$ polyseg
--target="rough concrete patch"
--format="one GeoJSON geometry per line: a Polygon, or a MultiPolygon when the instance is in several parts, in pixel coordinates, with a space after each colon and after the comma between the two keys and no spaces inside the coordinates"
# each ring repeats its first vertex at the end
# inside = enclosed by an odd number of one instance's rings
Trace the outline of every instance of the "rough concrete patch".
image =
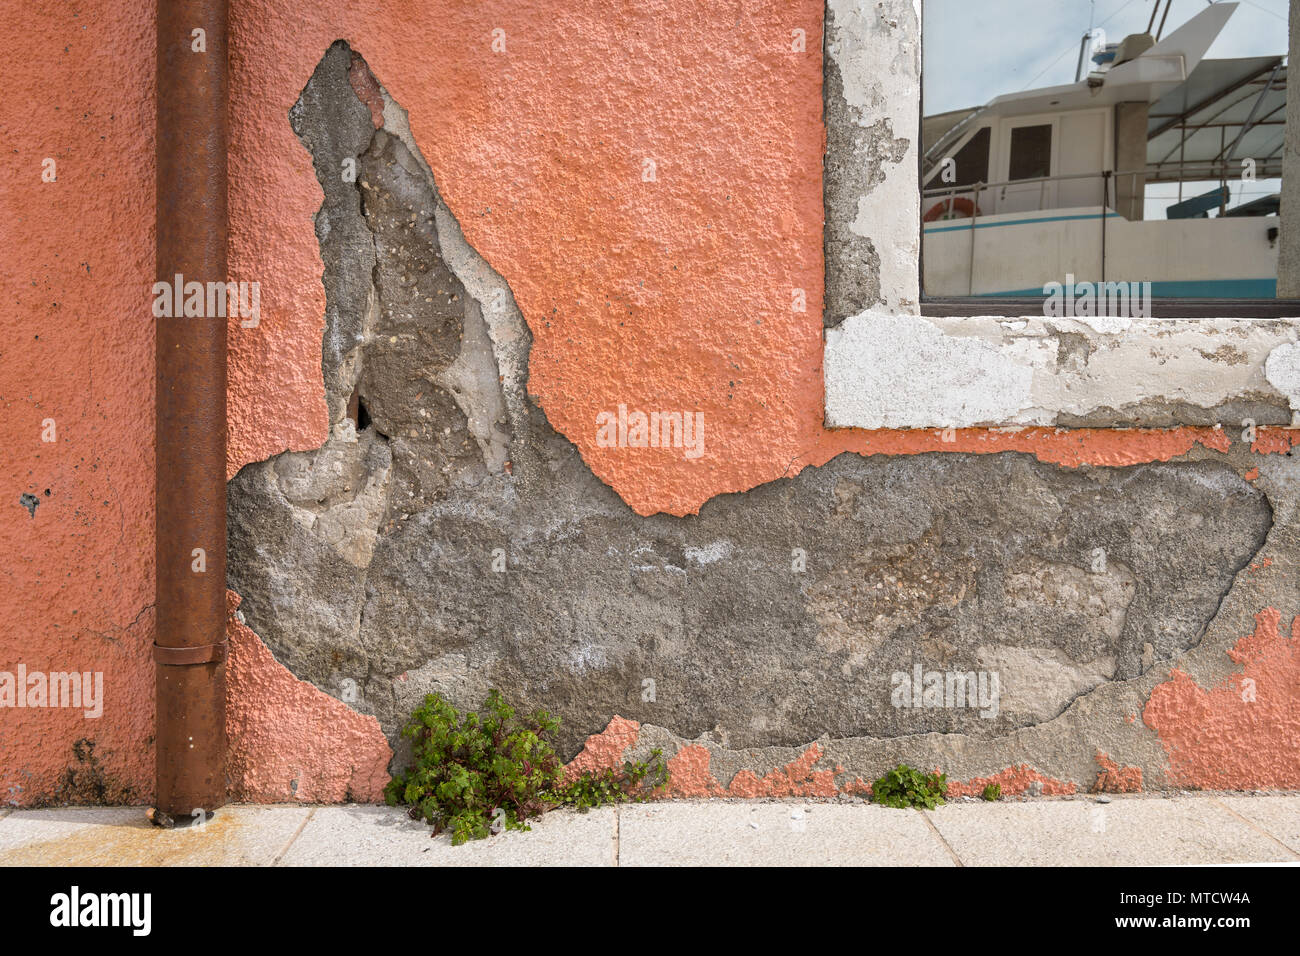
{"type": "Polygon", "coordinates": [[[369,111],[358,99],[348,77],[352,53],[341,40],[330,47],[290,111],[290,124],[309,152],[325,198],[314,222],[325,266],[323,278],[326,294],[325,332],[322,344],[322,364],[330,422],[337,423],[342,417],[360,374],[357,362],[369,315],[368,298],[374,261],[373,239],[359,215],[360,195],[355,183],[357,158],[365,151],[373,135],[369,111]]]}
{"type": "MultiPolygon", "coordinates": [[[[1238,568],[1252,556],[1270,520],[1263,497],[1224,467],[1207,464],[1064,472],[1020,455],[862,458],[852,455],[751,492],[713,500],[693,519],[639,518],[590,475],[573,450],[536,417],[512,441],[533,450],[508,479],[413,486],[396,495],[365,577],[365,609],[340,644],[302,619],[295,603],[248,599],[250,621],[301,675],[328,689],[338,658],[366,690],[363,703],[393,735],[422,691],[439,689],[463,706],[477,704],[485,687],[500,687],[521,704],[557,709],[569,725],[564,744],[573,748],[615,713],[659,722],[739,746],[806,740],[820,733],[906,735],[921,727],[986,737],[1053,716],[1094,683],[1086,675],[1125,676],[1141,673],[1145,646],[1164,659],[1196,640],[1238,568]],[[1040,649],[1029,663],[1002,650],[1002,679],[1014,695],[1054,667],[1060,674],[1023,707],[990,721],[969,710],[898,709],[891,705],[891,676],[921,662],[928,669],[977,671],[989,646],[1040,649]],[[1107,563],[1092,571],[1099,549],[1107,563]]],[[[293,540],[259,549],[269,530],[238,534],[241,574],[254,591],[345,593],[313,582],[293,540]]],[[[271,495],[252,501],[241,483],[232,510],[301,536],[307,529],[273,516],[285,507],[271,495]]],[[[427,446],[418,435],[408,443],[413,456],[427,446]]]]}
{"type": "Polygon", "coordinates": [[[920,246],[920,193],[903,187],[909,179],[915,184],[919,133],[915,105],[919,100],[919,16],[909,2],[869,3],[862,0],[828,0],[824,33],[824,105],[827,140],[823,185],[825,220],[823,240],[826,276],[824,324],[831,328],[847,317],[873,307],[886,312],[916,311],[920,246]]]}
{"type": "Polygon", "coordinates": [[[1300,389],[1300,364],[1292,358],[1300,320],[1128,320],[1115,327],[1073,320],[913,317],[866,314],[851,317],[826,336],[826,422],[829,427],[907,428],[1021,424],[1025,425],[1157,427],[1224,424],[1236,429],[1247,424],[1288,424],[1293,416],[1287,387],[1300,389]]]}
{"type": "Polygon", "coordinates": [[[1056,648],[1022,648],[998,644],[976,648],[977,661],[983,669],[1003,675],[1014,675],[1014,680],[1000,682],[1001,694],[998,706],[1014,721],[1028,724],[1045,722],[1060,713],[1060,700],[1071,700],[1114,678],[1116,674],[1117,661],[1113,655],[1103,655],[1091,661],[1076,661],[1056,648]]]}
{"type": "MultiPolygon", "coordinates": [[[[507,468],[506,447],[510,429],[518,428],[531,412],[523,400],[532,336],[507,283],[466,241],[461,227],[433,186],[432,205],[438,249],[441,258],[466,291],[465,334],[470,338],[447,375],[459,378],[458,368],[472,369],[475,399],[466,409],[469,427],[484,450],[490,472],[507,468]]],[[[380,86],[383,103],[383,128],[398,139],[432,185],[433,173],[414,142],[407,111],[380,86]]]]}
{"type": "Polygon", "coordinates": [[[1300,414],[1300,346],[1292,342],[1277,347],[1269,353],[1265,366],[1265,375],[1269,383],[1288,398],[1293,414],[1300,414]]]}
{"type": "Polygon", "coordinates": [[[978,339],[948,335],[937,325],[919,317],[864,313],[827,332],[826,359],[826,424],[831,427],[890,428],[925,427],[965,427],[982,424],[1016,421],[1030,401],[1033,370],[978,339]]]}

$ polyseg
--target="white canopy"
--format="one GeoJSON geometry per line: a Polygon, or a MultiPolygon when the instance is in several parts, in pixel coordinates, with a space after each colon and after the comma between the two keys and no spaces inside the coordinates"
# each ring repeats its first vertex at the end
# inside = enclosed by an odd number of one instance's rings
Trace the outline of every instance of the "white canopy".
{"type": "Polygon", "coordinates": [[[1219,178],[1220,165],[1229,163],[1228,177],[1239,175],[1242,159],[1254,159],[1257,179],[1281,177],[1285,128],[1287,67],[1282,57],[1253,57],[1201,61],[1185,82],[1151,105],[1149,114],[1147,164],[1155,172],[1148,175],[1147,182],[1170,182],[1219,178]]]}

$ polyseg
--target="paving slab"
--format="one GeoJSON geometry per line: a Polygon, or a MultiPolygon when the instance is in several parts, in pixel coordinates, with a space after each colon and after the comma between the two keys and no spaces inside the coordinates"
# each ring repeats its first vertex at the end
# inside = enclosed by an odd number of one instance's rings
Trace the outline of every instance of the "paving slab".
{"type": "Polygon", "coordinates": [[[1215,798],[1234,812],[1246,818],[1283,844],[1295,854],[1294,859],[1300,859],[1300,796],[1237,796],[1229,795],[1215,798]]]}
{"type": "Polygon", "coordinates": [[[890,809],[872,805],[784,801],[760,803],[723,802],[718,800],[625,806],[619,810],[619,865],[721,865],[863,866],[884,865],[951,866],[956,865],[919,811],[890,809]]]}
{"type": "Polygon", "coordinates": [[[66,808],[42,810],[16,810],[0,819],[0,866],[120,866],[271,865],[309,814],[310,806],[260,806],[232,805],[219,810],[207,823],[168,830],[152,827],[145,817],[145,808],[66,808]]]}
{"type": "Polygon", "coordinates": [[[280,866],[436,866],[445,865],[468,866],[614,866],[614,809],[604,808],[582,813],[560,809],[530,822],[531,831],[512,831],[453,847],[448,833],[433,839],[430,826],[411,819],[399,808],[356,805],[343,807],[318,807],[280,861],[280,866]]]}
{"type": "Polygon", "coordinates": [[[1200,795],[1186,797],[1120,796],[1105,805],[1089,799],[957,803],[928,812],[813,801],[681,801],[596,810],[585,814],[563,810],[546,815],[528,832],[512,832],[457,847],[399,809],[371,806],[227,806],[205,825],[167,831],[149,827],[142,808],[69,808],[0,812],[0,865],[180,865],[598,865],[956,865],[1133,865],[1273,863],[1300,866],[1300,795],[1200,795]]]}
{"type": "Polygon", "coordinates": [[[1090,799],[1029,801],[990,805],[952,804],[925,813],[965,865],[1001,865],[1034,866],[1070,865],[1105,866],[1273,862],[1293,862],[1295,858],[1280,845],[1208,798],[1116,798],[1105,805],[1090,799]]]}

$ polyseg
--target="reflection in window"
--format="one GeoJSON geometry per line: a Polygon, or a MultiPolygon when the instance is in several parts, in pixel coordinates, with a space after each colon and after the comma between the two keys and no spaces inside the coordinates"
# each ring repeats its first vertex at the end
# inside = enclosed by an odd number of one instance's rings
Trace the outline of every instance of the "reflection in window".
{"type": "Polygon", "coordinates": [[[1090,23],[1090,4],[1060,0],[924,0],[923,287],[926,296],[1042,296],[1053,283],[1148,282],[1153,297],[1275,298],[1286,112],[1287,3],[1282,0],[1261,0],[1256,4],[1119,3],[1090,23]]]}
{"type": "MultiPolygon", "coordinates": [[[[954,155],[952,164],[955,174],[951,179],[952,184],[959,186],[968,186],[988,181],[988,170],[990,146],[990,127],[981,127],[954,155]]],[[[941,170],[935,173],[927,185],[931,188],[937,188],[943,174],[941,170]]]]}

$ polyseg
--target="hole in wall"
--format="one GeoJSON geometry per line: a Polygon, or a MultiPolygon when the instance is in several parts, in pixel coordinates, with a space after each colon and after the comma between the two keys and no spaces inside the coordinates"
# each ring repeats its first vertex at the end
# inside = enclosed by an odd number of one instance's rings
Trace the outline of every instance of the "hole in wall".
{"type": "Polygon", "coordinates": [[[361,398],[359,386],[353,389],[346,411],[346,416],[352,420],[358,433],[364,430],[372,424],[372,420],[364,403],[361,398]]]}

